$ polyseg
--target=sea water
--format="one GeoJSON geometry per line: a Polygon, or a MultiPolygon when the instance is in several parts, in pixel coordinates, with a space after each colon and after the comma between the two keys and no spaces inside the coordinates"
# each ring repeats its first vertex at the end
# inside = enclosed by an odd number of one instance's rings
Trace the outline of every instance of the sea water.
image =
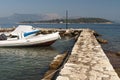
{"type": "MultiPolygon", "coordinates": [[[[74,43],[74,39],[60,39],[62,40],[57,40],[52,46],[46,47],[32,47],[26,48],[28,47],[18,48],[0,48],[0,80],[40,80],[42,77],[45,71],[47,70],[50,63],[53,59],[54,57],[60,53],[62,53],[67,50],[69,49],[70,50],[74,43]]],[[[104,39],[108,40],[108,44],[102,45],[103,48],[107,50],[116,51],[120,51],[120,25],[118,24],[68,24],[68,27],[71,28],[88,28],[92,29],[96,31],[100,34],[101,34],[104,39]]],[[[35,27],[52,28],[66,28],[65,24],[29,24],[27,25],[31,25],[35,27]]],[[[19,24],[0,24],[1,27],[11,27],[16,26],[19,24]]]]}
{"type": "Polygon", "coordinates": [[[66,50],[70,50],[72,47],[75,41],[73,40],[75,39],[67,39],[63,38],[65,39],[57,40],[53,45],[46,47],[20,47],[14,48],[16,47],[12,48],[0,48],[0,80],[40,80],[45,72],[48,70],[50,62],[52,61],[55,56],[66,51],[66,50]]]}
{"type": "Polygon", "coordinates": [[[33,79],[39,80],[44,71],[48,68],[47,66],[54,56],[58,54],[58,52],[54,50],[50,47],[43,47],[45,48],[39,47],[34,48],[30,47],[32,48],[0,48],[0,80],[29,80],[27,79],[31,80],[35,80],[33,79]]]}
{"type": "MultiPolygon", "coordinates": [[[[79,28],[87,28],[95,30],[95,31],[101,35],[103,36],[100,36],[104,39],[108,40],[108,44],[104,45],[101,46],[106,50],[116,51],[120,51],[120,24],[68,24],[68,28],[76,28],[74,29],[79,28]]],[[[64,24],[32,24],[32,25],[37,27],[52,28],[66,28],[66,25],[64,24]]]]}

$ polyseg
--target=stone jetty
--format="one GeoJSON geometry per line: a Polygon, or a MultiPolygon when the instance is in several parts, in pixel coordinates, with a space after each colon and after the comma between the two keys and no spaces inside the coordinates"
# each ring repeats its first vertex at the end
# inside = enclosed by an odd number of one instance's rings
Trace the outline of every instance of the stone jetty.
{"type": "Polygon", "coordinates": [[[110,63],[109,60],[103,51],[103,50],[100,45],[97,41],[94,35],[93,36],[93,31],[92,31],[88,29],[84,29],[81,33],[79,37],[78,38],[78,39],[73,48],[70,56],[68,60],[65,64],[63,68],[59,73],[59,74],[56,79],[57,80],[120,80],[120,79],[110,63]]]}

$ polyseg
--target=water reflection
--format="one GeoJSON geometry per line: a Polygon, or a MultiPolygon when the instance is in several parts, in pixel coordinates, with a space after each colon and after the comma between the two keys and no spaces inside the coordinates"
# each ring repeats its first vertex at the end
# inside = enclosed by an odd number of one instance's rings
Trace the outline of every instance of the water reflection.
{"type": "Polygon", "coordinates": [[[69,37],[65,38],[67,37],[63,38],[62,39],[57,41],[56,43],[51,46],[60,53],[62,53],[66,51],[67,49],[67,51],[71,50],[71,49],[73,46],[75,42],[74,36],[73,38],[67,38],[69,37]]]}
{"type": "Polygon", "coordinates": [[[46,71],[50,62],[53,58],[55,56],[59,53],[51,47],[36,47],[34,48],[0,48],[0,80],[29,80],[27,79],[31,80],[36,79],[36,80],[40,80],[40,79],[43,74],[44,71],[45,73],[45,69],[46,71]]]}
{"type": "Polygon", "coordinates": [[[70,49],[74,42],[74,40],[72,39],[67,39],[63,38],[63,39],[56,41],[52,46],[46,47],[27,47],[21,48],[23,47],[15,48],[0,48],[0,80],[39,80],[43,77],[42,76],[46,70],[47,70],[50,63],[56,55],[65,51],[66,50],[70,49]]]}
{"type": "Polygon", "coordinates": [[[27,57],[32,57],[30,58],[34,57],[32,58],[37,57],[39,57],[37,56],[43,55],[43,51],[44,53],[44,55],[52,53],[56,51],[57,50],[55,50],[51,47],[26,47],[24,48],[20,47],[18,48],[0,48],[0,56],[14,56],[18,57],[16,56],[20,57],[24,57],[22,58],[27,57]],[[46,52],[46,50],[47,50],[47,51],[46,52]]]}

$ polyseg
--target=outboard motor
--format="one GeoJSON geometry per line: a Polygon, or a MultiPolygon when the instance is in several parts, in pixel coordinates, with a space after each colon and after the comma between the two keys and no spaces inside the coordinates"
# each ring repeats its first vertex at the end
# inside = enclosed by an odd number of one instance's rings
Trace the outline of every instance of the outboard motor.
{"type": "Polygon", "coordinates": [[[7,40],[7,36],[5,34],[1,34],[0,36],[0,40],[7,40]]]}

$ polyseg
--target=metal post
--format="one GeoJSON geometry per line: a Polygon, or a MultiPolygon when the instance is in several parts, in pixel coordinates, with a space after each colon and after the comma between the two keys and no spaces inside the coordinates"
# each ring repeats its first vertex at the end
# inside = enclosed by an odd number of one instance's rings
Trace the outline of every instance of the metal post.
{"type": "Polygon", "coordinates": [[[66,29],[68,29],[68,10],[66,10],[66,29]]]}

